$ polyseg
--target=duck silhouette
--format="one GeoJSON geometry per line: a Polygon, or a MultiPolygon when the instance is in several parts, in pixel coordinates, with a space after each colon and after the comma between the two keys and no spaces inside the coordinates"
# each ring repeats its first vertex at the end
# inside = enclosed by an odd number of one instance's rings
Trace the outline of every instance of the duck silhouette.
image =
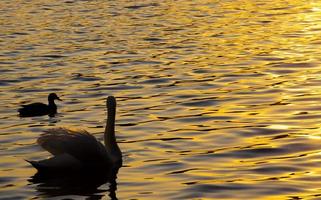
{"type": "Polygon", "coordinates": [[[51,153],[53,157],[44,160],[36,161],[28,161],[31,165],[37,169],[39,174],[54,174],[58,176],[62,175],[79,174],[97,174],[104,173],[107,171],[114,171],[122,166],[122,153],[116,141],[115,133],[116,100],[113,96],[109,96],[106,103],[107,109],[107,120],[104,135],[104,140],[105,146],[95,138],[95,137],[84,130],[72,130],[64,128],[56,128],[47,130],[38,138],[37,143],[44,149],[51,153]]]}
{"type": "Polygon", "coordinates": [[[57,107],[54,101],[55,100],[62,100],[54,93],[50,93],[48,96],[48,105],[47,105],[43,103],[35,103],[24,105],[20,105],[23,107],[19,109],[18,108],[19,116],[21,117],[25,117],[40,116],[45,115],[54,116],[57,112],[57,107]]]}

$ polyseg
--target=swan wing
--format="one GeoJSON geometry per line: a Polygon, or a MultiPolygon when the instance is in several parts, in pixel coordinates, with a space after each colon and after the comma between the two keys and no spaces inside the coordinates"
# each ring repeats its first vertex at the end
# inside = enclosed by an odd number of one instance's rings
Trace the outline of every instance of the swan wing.
{"type": "Polygon", "coordinates": [[[84,130],[72,130],[64,128],[53,128],[55,129],[50,129],[46,131],[38,138],[37,142],[41,147],[49,152],[54,155],[68,154],[72,156],[78,160],[82,162],[99,162],[104,161],[109,162],[110,158],[105,148],[95,137],[84,130]]]}

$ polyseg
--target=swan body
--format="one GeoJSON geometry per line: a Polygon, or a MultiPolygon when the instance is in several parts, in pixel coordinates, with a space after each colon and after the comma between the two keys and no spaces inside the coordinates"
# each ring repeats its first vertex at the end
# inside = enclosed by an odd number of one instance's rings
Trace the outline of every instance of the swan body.
{"type": "Polygon", "coordinates": [[[57,113],[57,107],[54,101],[55,100],[62,100],[54,93],[50,93],[48,96],[48,105],[41,103],[35,103],[24,105],[20,105],[23,107],[19,109],[18,108],[19,116],[22,117],[29,117],[36,116],[49,115],[51,116],[57,113]]]}
{"type": "Polygon", "coordinates": [[[57,172],[62,173],[87,172],[91,173],[118,168],[122,165],[122,154],[117,144],[115,136],[115,129],[116,99],[112,96],[107,97],[107,110],[108,114],[104,137],[105,146],[95,138],[95,137],[84,130],[72,130],[64,128],[56,128],[47,130],[38,138],[37,143],[44,149],[53,155],[51,158],[38,161],[27,161],[40,172],[45,173],[57,172]]]}

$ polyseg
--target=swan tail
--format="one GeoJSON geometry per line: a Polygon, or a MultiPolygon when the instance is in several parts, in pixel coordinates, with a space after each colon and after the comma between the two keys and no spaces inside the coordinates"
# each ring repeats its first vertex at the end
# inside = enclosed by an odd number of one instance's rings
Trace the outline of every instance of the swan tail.
{"type": "Polygon", "coordinates": [[[37,172],[55,172],[64,173],[76,171],[80,170],[83,167],[81,162],[70,155],[68,154],[62,154],[50,158],[48,159],[37,161],[33,161],[25,160],[28,162],[35,168],[39,171],[37,172]]]}
{"type": "Polygon", "coordinates": [[[35,168],[39,171],[40,171],[42,167],[41,166],[38,161],[33,161],[25,159],[25,161],[29,163],[35,168]]]}

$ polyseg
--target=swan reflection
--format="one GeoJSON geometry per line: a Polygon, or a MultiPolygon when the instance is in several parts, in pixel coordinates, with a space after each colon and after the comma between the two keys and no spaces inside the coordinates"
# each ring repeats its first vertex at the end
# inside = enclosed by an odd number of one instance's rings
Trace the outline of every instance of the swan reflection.
{"type": "Polygon", "coordinates": [[[58,176],[55,174],[51,174],[37,173],[28,180],[30,182],[36,185],[36,190],[40,193],[39,196],[42,197],[55,197],[69,195],[88,196],[92,199],[101,199],[105,196],[106,192],[111,199],[115,200],[117,199],[116,195],[117,185],[116,179],[119,168],[105,173],[100,172],[93,174],[82,174],[80,175],[75,173],[70,175],[62,176],[58,176]],[[104,184],[108,184],[109,188],[102,187],[104,184]]]}

